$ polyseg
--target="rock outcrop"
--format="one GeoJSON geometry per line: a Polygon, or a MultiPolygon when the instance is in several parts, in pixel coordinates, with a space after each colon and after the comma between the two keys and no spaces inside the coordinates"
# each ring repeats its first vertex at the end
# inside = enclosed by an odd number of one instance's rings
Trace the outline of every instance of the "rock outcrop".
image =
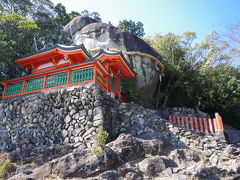
{"type": "Polygon", "coordinates": [[[93,53],[97,53],[99,48],[104,48],[110,51],[122,51],[126,58],[130,66],[135,70],[136,74],[136,79],[134,83],[136,91],[140,92],[141,96],[142,103],[149,104],[158,84],[160,74],[163,69],[163,67],[160,62],[161,58],[160,54],[158,53],[145,42],[141,39],[134,35],[128,32],[108,24],[99,22],[93,22],[88,18],[84,17],[77,17],[67,24],[63,31],[65,35],[69,34],[69,29],[70,25],[74,30],[73,37],[74,42],[78,45],[83,43],[88,50],[93,53]]]}
{"type": "Polygon", "coordinates": [[[74,34],[80,29],[81,29],[85,26],[92,23],[96,23],[97,21],[87,16],[78,16],[74,18],[64,27],[63,32],[63,37],[65,41],[74,34]]]}
{"type": "MultiPolygon", "coordinates": [[[[104,179],[114,180],[121,179],[128,180],[145,179],[168,180],[176,179],[180,180],[185,179],[195,179],[199,180],[206,179],[236,179],[240,178],[240,167],[239,148],[228,146],[224,147],[222,151],[216,154],[193,149],[193,147],[173,149],[166,151],[164,156],[160,151],[156,154],[149,153],[149,147],[154,153],[156,146],[149,140],[145,140],[134,137],[128,134],[121,134],[117,139],[106,146],[105,155],[99,158],[88,149],[78,149],[60,158],[51,161],[35,169],[30,165],[28,172],[25,165],[25,171],[17,171],[18,173],[8,180],[27,179],[89,179],[87,180],[104,179]]],[[[167,139],[164,141],[168,141],[171,139],[167,139]]]]}

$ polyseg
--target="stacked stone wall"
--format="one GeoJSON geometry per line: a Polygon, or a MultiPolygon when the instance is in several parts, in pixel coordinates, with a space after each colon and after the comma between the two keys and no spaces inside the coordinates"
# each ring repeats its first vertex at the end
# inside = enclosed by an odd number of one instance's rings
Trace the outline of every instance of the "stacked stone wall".
{"type": "Polygon", "coordinates": [[[33,95],[13,98],[0,101],[0,153],[9,152],[20,156],[25,160],[38,156],[40,161],[42,161],[41,157],[56,158],[50,154],[60,155],[65,154],[77,148],[91,147],[94,143],[92,139],[96,134],[100,126],[109,132],[109,141],[114,140],[120,133],[127,133],[144,139],[159,138],[169,139],[172,145],[172,149],[184,146],[196,147],[201,150],[222,151],[221,147],[226,146],[226,141],[222,138],[215,136],[203,134],[188,130],[182,129],[173,125],[162,118],[159,110],[146,109],[140,105],[129,103],[120,103],[113,99],[108,95],[95,83],[81,85],[77,87],[70,87],[66,88],[33,95]]]}
{"type": "Polygon", "coordinates": [[[146,109],[140,105],[128,103],[122,103],[115,105],[111,105],[111,114],[112,120],[111,135],[116,137],[122,133],[128,133],[134,136],[139,137],[145,139],[150,139],[154,138],[161,139],[166,139],[170,140],[169,143],[172,146],[171,149],[184,148],[190,147],[192,148],[209,152],[210,156],[214,152],[222,152],[223,148],[227,146],[227,142],[223,133],[224,132],[220,132],[215,134],[205,133],[183,128],[170,123],[169,121],[162,118],[160,111],[151,109],[146,109]]]}
{"type": "Polygon", "coordinates": [[[105,110],[103,106],[103,90],[95,84],[87,84],[77,87],[73,87],[37,94],[9,99],[4,99],[0,101],[0,153],[7,152],[12,152],[18,154],[24,155],[27,157],[35,154],[42,149],[47,152],[50,148],[56,150],[61,146],[64,149],[73,149],[81,146],[86,147],[91,147],[93,143],[92,138],[97,132],[98,127],[103,125],[105,115],[104,114],[105,110]]]}
{"type": "Polygon", "coordinates": [[[175,107],[171,108],[167,108],[166,111],[170,114],[168,115],[180,116],[193,117],[206,118],[210,118],[210,115],[204,112],[200,111],[195,111],[195,110],[191,108],[181,107],[175,107]]]}

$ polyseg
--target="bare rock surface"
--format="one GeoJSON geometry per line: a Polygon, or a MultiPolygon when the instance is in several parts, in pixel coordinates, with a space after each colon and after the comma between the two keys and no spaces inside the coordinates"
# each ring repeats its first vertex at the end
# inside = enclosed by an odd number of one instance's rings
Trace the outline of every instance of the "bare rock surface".
{"type": "Polygon", "coordinates": [[[154,50],[151,46],[141,39],[127,31],[124,31],[114,26],[102,22],[98,22],[88,17],[84,17],[80,16],[75,18],[71,21],[64,27],[64,31],[65,39],[70,35],[70,26],[72,29],[73,39],[76,45],[83,44],[94,56],[99,50],[99,48],[111,49],[119,51],[128,52],[136,52],[130,55],[126,53],[124,53],[127,61],[130,66],[136,73],[136,78],[134,82],[136,89],[141,95],[141,99],[144,104],[149,104],[152,97],[156,89],[159,78],[160,71],[156,68],[157,66],[156,62],[152,60],[149,56],[152,56],[160,61],[161,57],[159,53],[154,50]],[[144,56],[139,54],[147,54],[144,56]]]}
{"type": "Polygon", "coordinates": [[[74,18],[64,27],[63,32],[64,41],[65,39],[66,41],[68,37],[72,35],[70,34],[75,34],[76,32],[80,30],[85,26],[92,23],[96,23],[97,21],[93,19],[88,17],[89,16],[78,16],[74,18]]]}
{"type": "Polygon", "coordinates": [[[207,179],[235,179],[240,178],[240,158],[237,156],[232,156],[229,158],[220,153],[217,157],[219,161],[213,165],[210,160],[204,158],[201,151],[197,153],[191,148],[185,149],[174,149],[166,153],[168,155],[156,155],[147,153],[144,149],[144,145],[150,147],[152,143],[151,140],[145,140],[134,137],[129,134],[122,134],[115,140],[108,144],[105,150],[105,155],[101,157],[98,157],[92,153],[90,149],[78,149],[62,157],[53,160],[39,167],[27,166],[26,165],[16,172],[17,173],[8,180],[14,180],[21,179],[25,180],[30,179],[47,179],[54,176],[60,179],[86,179],[90,180],[97,179],[110,179],[108,180],[117,179],[163,179],[196,179],[200,180],[207,179]]]}
{"type": "Polygon", "coordinates": [[[81,29],[79,33],[80,37],[79,41],[82,42],[86,41],[87,36],[91,41],[91,38],[94,43],[86,44],[86,48],[89,49],[100,47],[98,44],[98,40],[102,39],[102,42],[106,42],[109,41],[110,43],[108,44],[106,43],[104,47],[103,45],[102,48],[117,48],[121,47],[123,49],[118,49],[120,50],[132,52],[133,51],[137,51],[148,54],[160,59],[161,58],[159,54],[145,42],[141,39],[127,31],[124,31],[114,26],[105,23],[97,22],[96,23],[92,23],[87,25],[81,29]],[[109,35],[107,36],[105,38],[105,35],[109,35]]]}
{"type": "Polygon", "coordinates": [[[156,175],[157,173],[161,173],[166,167],[166,166],[162,157],[158,156],[153,156],[155,157],[146,158],[142,161],[139,163],[139,167],[142,172],[147,175],[156,175]]]}
{"type": "Polygon", "coordinates": [[[128,134],[122,134],[113,142],[107,145],[116,152],[120,160],[124,162],[130,161],[135,159],[143,157],[145,153],[142,142],[140,141],[136,138],[128,134]]]}

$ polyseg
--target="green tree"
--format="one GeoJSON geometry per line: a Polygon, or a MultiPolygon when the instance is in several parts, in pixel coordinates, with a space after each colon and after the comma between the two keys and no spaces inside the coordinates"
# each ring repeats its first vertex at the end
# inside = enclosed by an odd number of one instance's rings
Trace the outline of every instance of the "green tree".
{"type": "Polygon", "coordinates": [[[101,22],[100,14],[97,12],[92,12],[90,15],[90,17],[94,19],[99,22],[101,22]]]}
{"type": "Polygon", "coordinates": [[[71,11],[69,14],[70,19],[73,19],[74,17],[82,15],[80,13],[75,11],[71,11]]]}
{"type": "MultiPolygon", "coordinates": [[[[161,54],[163,63],[165,67],[165,71],[166,73],[162,83],[161,94],[160,99],[161,105],[162,107],[166,107],[171,100],[171,96],[174,96],[176,88],[179,91],[185,91],[184,87],[185,83],[180,83],[183,82],[188,76],[189,78],[189,73],[191,72],[191,68],[190,67],[191,63],[187,61],[184,57],[185,57],[186,53],[185,49],[181,46],[181,43],[180,36],[172,34],[166,34],[168,35],[158,37],[154,40],[152,42],[152,46],[161,54]]],[[[175,98],[175,103],[177,103],[177,102],[175,98]]]]}
{"type": "Polygon", "coordinates": [[[90,12],[87,10],[85,10],[81,12],[81,16],[87,16],[94,19],[99,22],[101,22],[100,14],[97,12],[90,12]]]}
{"type": "Polygon", "coordinates": [[[58,3],[54,8],[55,19],[53,21],[57,23],[62,26],[64,26],[71,21],[74,17],[82,15],[80,13],[75,11],[70,11],[72,12],[68,13],[67,14],[65,6],[60,3],[58,3]]]}
{"type": "Polygon", "coordinates": [[[139,21],[140,22],[136,22],[131,20],[127,21],[129,20],[122,20],[124,21],[119,21],[119,25],[117,27],[125,31],[128,31],[133,34],[137,36],[142,37],[145,35],[143,25],[143,23],[139,21]]]}
{"type": "Polygon", "coordinates": [[[55,21],[59,23],[59,24],[66,25],[71,19],[70,20],[70,16],[66,11],[65,6],[64,6],[60,3],[58,3],[55,7],[54,9],[56,14],[55,21]]]}
{"type": "Polygon", "coordinates": [[[42,12],[49,13],[54,7],[53,2],[50,1],[52,0],[1,0],[0,5],[0,7],[4,13],[16,13],[21,15],[25,17],[28,16],[29,18],[33,18],[35,13],[38,12],[42,12]]]}
{"type": "Polygon", "coordinates": [[[18,14],[14,13],[8,13],[4,14],[0,14],[0,52],[1,56],[0,63],[0,74],[1,72],[0,80],[5,80],[10,78],[14,78],[22,74],[23,70],[18,66],[15,65],[14,60],[17,57],[33,50],[33,39],[34,33],[38,28],[36,24],[31,20],[27,19],[24,17],[18,14]]]}
{"type": "Polygon", "coordinates": [[[236,23],[232,24],[227,27],[228,32],[225,34],[227,35],[225,35],[228,41],[231,45],[232,46],[235,48],[235,53],[239,58],[240,54],[240,21],[239,19],[236,23]]]}
{"type": "Polygon", "coordinates": [[[2,0],[0,4],[1,9],[3,9],[2,13],[4,14],[9,13],[14,13],[26,18],[31,19],[36,23],[39,28],[38,31],[35,31],[34,34],[38,42],[38,47],[41,48],[45,45],[47,45],[52,44],[57,42],[57,38],[59,38],[59,34],[61,33],[61,30],[57,29],[59,28],[57,20],[55,20],[55,16],[58,16],[56,11],[55,13],[55,11],[53,3],[49,0],[2,0]]]}
{"type": "Polygon", "coordinates": [[[96,154],[99,158],[100,157],[104,155],[105,145],[107,141],[107,139],[109,135],[107,131],[103,130],[103,128],[101,125],[98,129],[98,132],[93,139],[95,144],[92,148],[92,153],[96,154]]]}
{"type": "Polygon", "coordinates": [[[210,67],[200,74],[206,79],[201,83],[204,88],[201,95],[201,108],[209,112],[217,111],[222,112],[227,109],[227,107],[231,106],[236,103],[239,103],[240,97],[240,85],[238,81],[237,82],[237,77],[240,73],[240,72],[237,68],[224,64],[219,64],[213,67],[210,67]]]}
{"type": "MultiPolygon", "coordinates": [[[[193,43],[196,38],[196,34],[192,32],[187,32],[181,35],[168,34],[164,36],[159,35],[153,39],[148,39],[147,42],[151,44],[162,56],[162,60],[165,67],[165,74],[161,86],[161,91],[157,96],[160,107],[173,106],[182,106],[193,107],[197,110],[200,109],[211,114],[218,112],[223,115],[225,122],[235,125],[237,121],[232,121],[233,117],[237,118],[237,113],[235,108],[239,106],[240,96],[240,86],[238,78],[239,78],[240,72],[236,67],[231,66],[232,61],[236,58],[235,50],[215,32],[210,33],[201,43],[193,43]]],[[[238,121],[238,126],[240,129],[240,124],[238,121]]]]}

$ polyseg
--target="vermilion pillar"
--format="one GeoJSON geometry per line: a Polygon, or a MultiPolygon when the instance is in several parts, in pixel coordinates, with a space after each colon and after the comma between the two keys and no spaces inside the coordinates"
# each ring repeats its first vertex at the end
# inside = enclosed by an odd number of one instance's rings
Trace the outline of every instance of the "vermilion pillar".
{"type": "Polygon", "coordinates": [[[217,121],[214,117],[213,121],[215,133],[219,131],[217,123],[217,121]]]}
{"type": "Polygon", "coordinates": [[[2,95],[4,98],[5,94],[7,85],[5,84],[3,84],[4,88],[3,86],[3,93],[2,95]]]}
{"type": "Polygon", "coordinates": [[[194,130],[194,122],[192,117],[190,117],[190,120],[191,130],[194,130]]]}
{"type": "Polygon", "coordinates": [[[203,120],[205,132],[208,133],[209,133],[209,130],[207,120],[205,117],[203,120]]]}
{"type": "Polygon", "coordinates": [[[221,116],[217,113],[215,113],[215,116],[218,128],[219,131],[223,131],[224,129],[224,128],[221,116]]]}
{"type": "Polygon", "coordinates": [[[42,89],[45,89],[46,85],[46,83],[47,75],[44,75],[44,78],[43,85],[42,89]]]}
{"type": "Polygon", "coordinates": [[[177,116],[177,124],[180,125],[181,125],[180,118],[181,117],[177,116]]]}
{"type": "Polygon", "coordinates": [[[26,85],[26,78],[23,82],[22,86],[22,90],[21,93],[24,93],[25,83],[26,85]]]}
{"type": "Polygon", "coordinates": [[[200,130],[200,131],[204,132],[203,123],[202,118],[197,119],[199,120],[200,130]]]}
{"type": "Polygon", "coordinates": [[[66,84],[69,84],[70,82],[70,70],[68,70],[67,73],[67,80],[66,84]]]}
{"type": "Polygon", "coordinates": [[[199,131],[198,121],[196,117],[194,119],[196,129],[195,130],[199,131]]]}
{"type": "Polygon", "coordinates": [[[212,119],[210,118],[208,118],[208,122],[210,131],[210,133],[214,133],[212,119]]]}
{"type": "Polygon", "coordinates": [[[185,127],[185,119],[182,115],[181,119],[182,121],[182,127],[185,127]]]}
{"type": "Polygon", "coordinates": [[[173,123],[176,123],[176,116],[173,116],[173,123]]]}
{"type": "Polygon", "coordinates": [[[186,119],[186,128],[189,129],[189,118],[188,117],[184,118],[186,119]]]}

